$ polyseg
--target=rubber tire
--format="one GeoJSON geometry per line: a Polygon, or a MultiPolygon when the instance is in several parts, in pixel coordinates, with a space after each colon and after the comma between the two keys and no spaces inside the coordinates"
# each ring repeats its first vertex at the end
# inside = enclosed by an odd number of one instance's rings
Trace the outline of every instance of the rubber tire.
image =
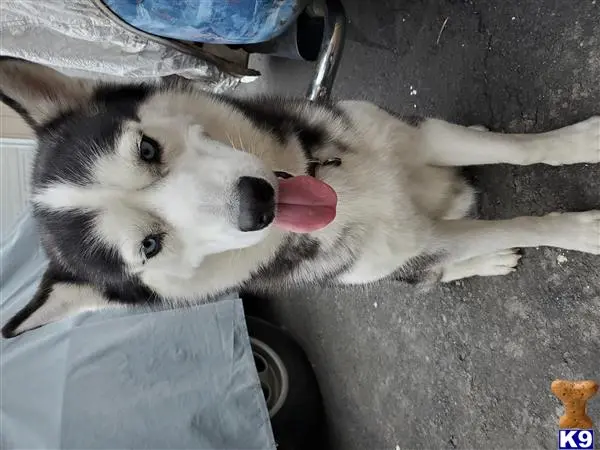
{"type": "Polygon", "coordinates": [[[246,318],[248,331],[250,337],[261,341],[272,349],[281,359],[287,371],[289,379],[289,388],[287,397],[281,408],[271,420],[272,427],[278,450],[294,450],[319,449],[326,448],[324,432],[324,415],[321,396],[315,375],[311,365],[300,345],[281,329],[261,319],[252,316],[246,318]]]}

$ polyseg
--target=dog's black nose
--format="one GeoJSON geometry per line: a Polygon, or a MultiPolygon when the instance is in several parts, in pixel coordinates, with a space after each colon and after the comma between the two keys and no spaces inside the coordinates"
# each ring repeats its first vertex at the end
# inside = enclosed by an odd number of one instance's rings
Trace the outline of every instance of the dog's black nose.
{"type": "Polygon", "coordinates": [[[237,188],[240,203],[238,221],[238,226],[241,231],[256,231],[265,228],[273,221],[275,214],[275,192],[270,183],[263,179],[245,176],[238,179],[237,188]]]}

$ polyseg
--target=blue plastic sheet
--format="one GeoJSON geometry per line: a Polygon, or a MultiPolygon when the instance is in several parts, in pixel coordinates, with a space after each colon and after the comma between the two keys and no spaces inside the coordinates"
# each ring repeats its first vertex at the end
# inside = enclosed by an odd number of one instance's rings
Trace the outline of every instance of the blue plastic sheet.
{"type": "Polygon", "coordinates": [[[221,44],[247,44],[267,41],[279,35],[292,24],[306,2],[297,0],[168,0],[104,0],[106,5],[122,19],[131,25],[149,33],[161,36],[197,42],[221,44]]]}

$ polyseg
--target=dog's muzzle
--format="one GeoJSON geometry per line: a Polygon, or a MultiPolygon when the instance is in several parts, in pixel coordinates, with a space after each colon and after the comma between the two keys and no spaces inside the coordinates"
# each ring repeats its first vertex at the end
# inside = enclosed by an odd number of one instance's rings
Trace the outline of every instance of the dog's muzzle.
{"type": "Polygon", "coordinates": [[[245,176],[239,179],[236,186],[239,202],[238,228],[243,232],[257,231],[265,228],[273,222],[275,215],[275,191],[271,184],[264,179],[245,176]]]}

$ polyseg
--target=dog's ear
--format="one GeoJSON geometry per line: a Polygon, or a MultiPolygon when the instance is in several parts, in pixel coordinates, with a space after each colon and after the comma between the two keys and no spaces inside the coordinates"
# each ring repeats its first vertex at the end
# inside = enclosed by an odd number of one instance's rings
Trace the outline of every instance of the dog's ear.
{"type": "Polygon", "coordinates": [[[16,336],[26,331],[40,327],[48,323],[57,321],[82,311],[89,310],[101,309],[109,306],[109,299],[103,294],[89,284],[76,281],[62,270],[51,264],[46,271],[33,299],[4,325],[2,329],[2,337],[9,338],[16,336]]]}
{"type": "Polygon", "coordinates": [[[86,80],[70,77],[42,65],[8,57],[0,57],[0,100],[18,112],[23,118],[34,130],[57,115],[86,103],[93,94],[95,82],[90,80],[86,80]]]}

